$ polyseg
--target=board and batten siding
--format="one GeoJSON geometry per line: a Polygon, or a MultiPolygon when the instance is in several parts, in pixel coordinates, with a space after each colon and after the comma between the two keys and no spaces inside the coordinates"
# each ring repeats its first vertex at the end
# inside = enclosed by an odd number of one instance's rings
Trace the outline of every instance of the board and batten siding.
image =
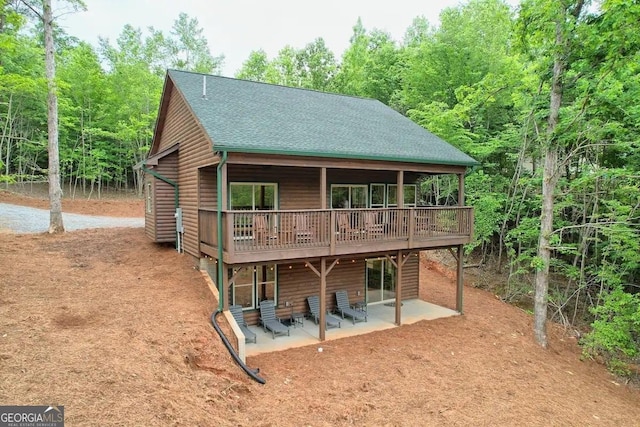
{"type": "Polygon", "coordinates": [[[212,144],[192,114],[181,95],[176,88],[172,87],[163,129],[158,146],[160,151],[179,143],[178,160],[179,206],[183,211],[183,218],[184,234],[183,239],[184,251],[195,257],[200,258],[198,228],[198,169],[215,162],[212,144]]]}
{"type": "MultiPolygon", "coordinates": [[[[320,279],[310,268],[306,267],[304,262],[278,264],[278,305],[276,312],[279,317],[288,317],[293,312],[309,313],[306,297],[313,295],[320,295],[320,279]]],[[[350,302],[362,301],[365,297],[366,277],[365,258],[343,258],[334,267],[327,276],[326,301],[327,309],[333,311],[336,303],[335,292],[339,290],[344,290],[348,292],[350,302]]],[[[419,285],[419,258],[411,254],[402,269],[402,299],[418,299],[419,285]]],[[[258,324],[259,310],[245,311],[245,318],[249,324],[258,324]]],[[[313,265],[319,272],[320,262],[316,260],[313,265]]],[[[327,268],[334,261],[327,260],[327,268]]]]}

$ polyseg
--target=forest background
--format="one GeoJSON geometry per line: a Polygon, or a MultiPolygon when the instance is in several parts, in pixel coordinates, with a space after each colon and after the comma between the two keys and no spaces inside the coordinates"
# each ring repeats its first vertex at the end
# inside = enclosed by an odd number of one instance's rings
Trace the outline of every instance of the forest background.
{"type": "MultiPolygon", "coordinates": [[[[442,12],[439,26],[431,26],[424,17],[416,17],[402,40],[393,40],[388,33],[355,23],[349,46],[338,59],[320,37],[303,47],[284,46],[274,59],[259,50],[251,53],[235,77],[244,79],[378,99],[477,159],[482,164],[466,177],[466,202],[475,208],[475,235],[465,254],[488,271],[504,274],[504,280],[486,285],[504,300],[530,310],[533,306],[537,278],[548,269],[548,317],[580,335],[585,357],[599,357],[617,374],[637,377],[640,360],[640,139],[640,32],[640,4],[635,0],[523,0],[515,10],[500,0],[473,0],[442,12]],[[548,231],[540,233],[545,218],[550,219],[548,231]],[[540,247],[547,248],[548,260],[541,256],[540,247]]],[[[132,168],[148,154],[166,70],[172,68],[219,75],[224,57],[213,56],[197,20],[181,13],[170,32],[125,26],[116,41],[101,39],[98,48],[55,29],[59,131],[60,173],[67,190],[78,197],[99,197],[106,188],[141,193],[142,172],[132,168]]],[[[47,180],[47,108],[42,25],[19,0],[0,0],[0,183],[47,180]]],[[[420,189],[422,204],[441,205],[456,202],[457,181],[445,176],[423,179],[420,189]]]]}

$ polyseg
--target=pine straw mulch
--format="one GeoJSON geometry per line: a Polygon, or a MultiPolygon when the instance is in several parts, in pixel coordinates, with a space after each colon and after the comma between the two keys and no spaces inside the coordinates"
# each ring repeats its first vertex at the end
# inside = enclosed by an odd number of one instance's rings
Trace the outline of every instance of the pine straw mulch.
{"type": "MultiPolygon", "coordinates": [[[[71,232],[60,236],[0,234],[0,401],[4,404],[64,404],[67,425],[165,425],[201,426],[216,425],[299,426],[368,425],[409,426],[438,425],[634,426],[640,418],[640,392],[616,381],[599,363],[581,360],[578,344],[558,327],[550,327],[550,349],[542,350],[533,341],[530,315],[471,285],[465,288],[465,316],[416,323],[391,330],[323,343],[323,353],[311,346],[249,357],[248,365],[260,368],[267,385],[254,383],[236,366],[208,322],[216,303],[192,260],[168,247],[150,243],[141,229],[106,229],[71,232]]],[[[455,285],[445,268],[424,258],[421,273],[422,298],[452,308],[455,302],[455,285]]]]}

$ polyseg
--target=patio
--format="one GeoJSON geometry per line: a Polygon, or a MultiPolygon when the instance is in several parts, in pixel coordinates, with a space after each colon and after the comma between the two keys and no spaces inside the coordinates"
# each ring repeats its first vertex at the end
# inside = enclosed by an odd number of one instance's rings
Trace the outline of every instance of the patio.
{"type": "MultiPolygon", "coordinates": [[[[250,329],[257,334],[257,343],[246,344],[246,356],[252,356],[257,354],[282,350],[309,345],[317,345],[321,347],[322,343],[319,339],[319,328],[311,318],[304,318],[304,326],[290,327],[290,336],[279,336],[274,339],[269,331],[265,333],[261,326],[251,326],[250,329]]],[[[353,336],[396,327],[394,323],[395,317],[395,306],[380,303],[369,305],[367,310],[368,316],[367,322],[358,322],[354,324],[350,318],[343,319],[340,328],[326,329],[326,341],[353,336]]],[[[417,299],[403,301],[402,312],[402,324],[411,324],[423,320],[430,320],[458,315],[456,311],[417,299]]]]}

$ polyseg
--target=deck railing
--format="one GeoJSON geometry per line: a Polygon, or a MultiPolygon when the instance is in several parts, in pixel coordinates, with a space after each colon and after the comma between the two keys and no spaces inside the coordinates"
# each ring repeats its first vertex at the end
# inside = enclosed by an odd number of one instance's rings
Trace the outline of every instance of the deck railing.
{"type": "MultiPolygon", "coordinates": [[[[421,207],[413,208],[358,209],[279,211],[223,211],[223,235],[224,249],[237,253],[270,250],[325,247],[373,242],[408,240],[411,247],[423,240],[438,238],[468,236],[472,234],[473,212],[472,207],[421,207]]],[[[216,222],[217,214],[215,210],[199,209],[200,241],[213,247],[217,247],[217,229],[216,222]]]]}

